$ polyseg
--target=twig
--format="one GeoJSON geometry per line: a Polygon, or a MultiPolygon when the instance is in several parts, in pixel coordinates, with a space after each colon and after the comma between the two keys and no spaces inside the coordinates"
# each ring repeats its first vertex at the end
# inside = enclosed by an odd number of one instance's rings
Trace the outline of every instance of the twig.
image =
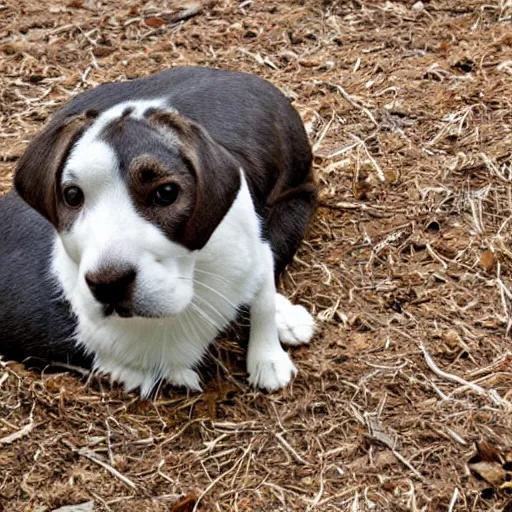
{"type": "Polygon", "coordinates": [[[198,2],[181,11],[176,14],[171,16],[168,21],[171,23],[175,23],[187,20],[201,13],[202,11],[202,7],[200,2],[198,2]]]}
{"type": "Polygon", "coordinates": [[[379,125],[372,113],[369,110],[369,109],[362,105],[348,94],[342,86],[330,82],[326,82],[329,86],[334,88],[342,95],[344,99],[348,102],[354,107],[360,110],[367,115],[367,116],[371,121],[374,125],[378,127],[379,125]]]}
{"type": "Polygon", "coordinates": [[[445,430],[452,439],[463,446],[467,446],[468,444],[465,439],[456,432],[448,427],[445,427],[445,430]]]}
{"type": "Polygon", "coordinates": [[[328,122],[324,127],[321,132],[316,141],[313,145],[312,150],[315,155],[322,143],[322,142],[331,126],[331,125],[334,120],[334,114],[333,114],[328,122]]]}
{"type": "Polygon", "coordinates": [[[127,477],[122,474],[117,470],[113,467],[96,456],[96,454],[90,450],[86,448],[77,449],[73,444],[66,440],[62,440],[63,444],[64,444],[74,452],[88,459],[104,468],[114,476],[120,480],[125,484],[133,489],[137,489],[137,485],[131,480],[127,477]]]}
{"type": "Polygon", "coordinates": [[[458,376],[441,370],[435,363],[424,345],[420,343],[420,348],[423,353],[426,362],[429,367],[435,374],[444,379],[465,386],[478,394],[483,395],[491,399],[494,404],[508,408],[512,407],[512,405],[509,401],[502,399],[500,395],[494,390],[488,391],[481,387],[471,382],[469,382],[458,376]]]}
{"type": "Polygon", "coordinates": [[[33,405],[29,418],[29,423],[17,431],[0,439],[0,445],[10,444],[19,439],[26,436],[33,430],[34,426],[33,413],[34,407],[33,405]]]}
{"type": "Polygon", "coordinates": [[[310,463],[308,462],[299,455],[293,448],[284,438],[281,433],[274,433],[275,436],[282,445],[290,454],[295,461],[300,464],[305,465],[310,465],[310,463]]]}
{"type": "Polygon", "coordinates": [[[405,466],[412,471],[415,476],[421,481],[425,481],[425,479],[417,469],[395,448],[395,444],[391,438],[382,430],[378,422],[367,418],[367,424],[369,431],[370,438],[374,439],[390,449],[394,456],[405,466]]]}
{"type": "Polygon", "coordinates": [[[458,489],[459,488],[455,487],[454,492],[450,501],[448,512],[453,512],[455,505],[458,499],[460,494],[458,489]]]}
{"type": "Polygon", "coordinates": [[[426,246],[427,251],[432,258],[440,263],[446,271],[448,267],[447,263],[438,255],[434,251],[429,243],[427,243],[426,246]]]}
{"type": "Polygon", "coordinates": [[[324,493],[324,474],[323,467],[320,473],[320,484],[319,489],[315,496],[311,502],[310,506],[307,508],[314,508],[317,506],[321,499],[324,493]]]}
{"type": "Polygon", "coordinates": [[[90,376],[92,372],[85,368],[78,366],[56,361],[50,361],[46,367],[47,368],[60,368],[74,372],[79,373],[82,377],[86,377],[90,376]]]}
{"type": "Polygon", "coordinates": [[[138,489],[135,483],[127,477],[122,474],[117,470],[107,463],[96,457],[96,455],[92,452],[86,448],[83,448],[78,451],[78,454],[85,457],[99,465],[108,471],[114,476],[133,489],[138,489]]]}
{"type": "Polygon", "coordinates": [[[138,489],[135,483],[127,477],[122,474],[117,470],[107,463],[96,457],[95,453],[85,448],[83,448],[78,451],[79,455],[83,456],[96,463],[108,471],[114,476],[133,489],[138,489]]]}
{"type": "Polygon", "coordinates": [[[249,451],[251,447],[249,446],[244,452],[238,461],[231,467],[228,470],[221,474],[210,483],[202,493],[198,496],[197,500],[194,505],[192,512],[197,512],[198,508],[200,502],[204,497],[218,482],[238,468],[241,463],[249,451]]]}
{"type": "Polygon", "coordinates": [[[350,134],[353,139],[358,143],[360,147],[362,147],[368,158],[372,164],[376,171],[378,177],[380,181],[385,182],[386,180],[385,175],[382,169],[376,160],[372,156],[369,151],[365,142],[354,134],[350,134]]]}

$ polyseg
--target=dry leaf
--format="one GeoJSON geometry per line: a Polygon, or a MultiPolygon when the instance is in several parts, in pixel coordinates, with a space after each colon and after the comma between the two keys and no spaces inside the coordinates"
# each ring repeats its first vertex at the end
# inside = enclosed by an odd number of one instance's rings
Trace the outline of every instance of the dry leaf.
{"type": "Polygon", "coordinates": [[[398,169],[394,169],[392,170],[388,170],[384,171],[385,179],[386,177],[386,182],[393,184],[395,184],[400,180],[401,174],[400,170],[398,169]]]}
{"type": "Polygon", "coordinates": [[[469,462],[470,464],[479,462],[483,461],[488,462],[496,462],[500,464],[500,465],[505,463],[505,459],[501,451],[496,447],[490,443],[486,441],[483,441],[476,443],[476,454],[471,458],[469,462]]]}
{"type": "Polygon", "coordinates": [[[373,186],[371,182],[371,178],[373,169],[368,163],[364,163],[360,169],[356,171],[352,184],[352,191],[355,198],[359,200],[364,200],[368,198],[368,193],[372,190],[373,186]]]}
{"type": "Polygon", "coordinates": [[[498,462],[481,461],[476,463],[468,464],[470,470],[482,477],[488,483],[495,487],[501,485],[505,479],[506,472],[498,462]]]}
{"type": "Polygon", "coordinates": [[[484,441],[476,443],[476,454],[468,461],[468,466],[470,470],[478,475],[494,487],[507,487],[506,482],[510,474],[508,471],[510,462],[507,462],[506,458],[500,449],[488,442],[484,441]]]}
{"type": "Polygon", "coordinates": [[[145,22],[149,27],[156,28],[160,27],[167,24],[166,20],[160,17],[151,17],[146,19],[145,18],[145,22]]]}
{"type": "Polygon", "coordinates": [[[495,254],[491,251],[489,250],[485,250],[487,251],[482,252],[479,259],[479,263],[482,268],[487,271],[492,271],[496,264],[496,258],[495,254]]]}
{"type": "Polygon", "coordinates": [[[368,194],[372,188],[371,184],[364,180],[360,180],[358,181],[354,181],[352,186],[353,192],[354,197],[359,200],[364,200],[368,198],[368,194]]]}
{"type": "Polygon", "coordinates": [[[359,457],[347,464],[347,467],[354,470],[359,470],[359,471],[370,468],[369,467],[369,459],[367,454],[364,455],[359,457]]]}
{"type": "Polygon", "coordinates": [[[357,351],[357,352],[365,350],[372,346],[373,338],[366,333],[361,333],[357,332],[353,334],[352,341],[350,347],[353,351],[357,351]]]}
{"type": "Polygon", "coordinates": [[[93,54],[97,57],[103,57],[111,55],[111,54],[117,49],[112,47],[106,46],[95,46],[93,50],[93,54]]]}
{"type": "Polygon", "coordinates": [[[83,8],[84,6],[84,0],[72,0],[68,5],[67,3],[67,7],[72,8],[83,8]]]}
{"type": "Polygon", "coordinates": [[[389,466],[394,464],[398,461],[395,456],[390,450],[386,450],[376,452],[373,456],[373,462],[375,467],[381,468],[389,466]]]}
{"type": "Polygon", "coordinates": [[[189,494],[177,502],[171,507],[170,512],[192,512],[196,503],[198,498],[195,494],[189,494]]]}

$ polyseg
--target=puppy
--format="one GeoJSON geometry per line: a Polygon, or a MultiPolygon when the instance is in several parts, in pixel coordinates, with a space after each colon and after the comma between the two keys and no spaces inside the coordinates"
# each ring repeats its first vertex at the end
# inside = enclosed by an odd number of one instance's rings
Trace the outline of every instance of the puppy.
{"type": "Polygon", "coordinates": [[[276,293],[276,281],[300,245],[314,208],[316,190],[311,169],[311,151],[301,119],[285,97],[270,83],[248,74],[198,67],[178,67],[143,79],[99,86],[78,96],[56,112],[45,129],[29,145],[15,170],[14,190],[0,201],[0,352],[8,358],[66,362],[88,366],[124,384],[127,391],[137,389],[146,397],[161,380],[196,391],[202,389],[196,368],[213,339],[235,319],[242,305],[251,308],[247,363],[250,384],[271,391],[285,386],[297,371],[280,342],[293,345],[311,341],[315,325],[310,313],[276,293]]]}

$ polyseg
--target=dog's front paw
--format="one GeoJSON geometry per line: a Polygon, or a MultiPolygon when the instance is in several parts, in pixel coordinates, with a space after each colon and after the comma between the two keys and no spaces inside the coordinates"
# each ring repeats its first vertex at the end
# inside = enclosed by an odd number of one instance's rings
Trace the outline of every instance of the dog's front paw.
{"type": "Polygon", "coordinates": [[[315,326],[315,322],[313,317],[303,306],[292,304],[287,298],[280,294],[276,294],[276,323],[280,341],[285,344],[292,345],[296,345],[308,343],[313,337],[315,326]]]}
{"type": "Polygon", "coordinates": [[[201,392],[202,389],[199,376],[196,371],[188,368],[175,368],[167,374],[166,380],[172,385],[178,387],[184,387],[189,390],[195,392],[201,392]]]}
{"type": "Polygon", "coordinates": [[[289,356],[284,350],[281,350],[269,355],[266,354],[261,357],[255,358],[249,358],[248,363],[249,383],[256,387],[270,391],[274,391],[285,386],[290,382],[291,378],[297,374],[297,370],[289,356]]]}

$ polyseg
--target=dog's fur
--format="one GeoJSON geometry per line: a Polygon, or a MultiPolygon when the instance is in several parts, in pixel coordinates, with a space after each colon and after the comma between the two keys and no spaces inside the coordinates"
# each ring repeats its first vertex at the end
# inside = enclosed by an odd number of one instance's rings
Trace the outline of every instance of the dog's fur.
{"type": "Polygon", "coordinates": [[[160,380],[199,391],[200,381],[194,369],[202,359],[209,344],[236,317],[241,305],[250,306],[250,333],[247,362],[250,383],[271,390],[287,385],[296,369],[279,342],[295,344],[308,342],[313,335],[314,322],[307,311],[275,293],[275,282],[297,250],[313,210],[316,190],[311,170],[311,151],[300,117],[285,97],[268,82],[247,74],[185,66],[135,81],[104,85],[80,95],[60,109],[24,153],[15,172],[15,190],[0,201],[0,353],[20,360],[26,357],[88,365],[146,396],[160,380]],[[169,184],[176,193],[175,203],[165,206],[159,205],[158,186],[169,184]],[[83,204],[69,206],[64,199],[70,186],[83,192],[83,204]]]}

